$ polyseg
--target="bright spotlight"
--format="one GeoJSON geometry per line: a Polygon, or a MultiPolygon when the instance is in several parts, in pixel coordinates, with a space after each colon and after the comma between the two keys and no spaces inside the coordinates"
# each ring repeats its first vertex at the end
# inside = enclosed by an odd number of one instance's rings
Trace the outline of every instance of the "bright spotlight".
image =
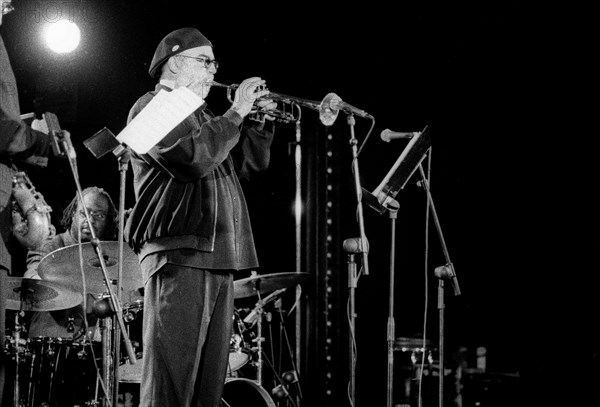
{"type": "Polygon", "coordinates": [[[81,34],[78,26],[74,23],[69,21],[62,20],[57,22],[48,24],[45,33],[46,44],[56,53],[67,53],[76,49],[79,44],[81,34]]]}

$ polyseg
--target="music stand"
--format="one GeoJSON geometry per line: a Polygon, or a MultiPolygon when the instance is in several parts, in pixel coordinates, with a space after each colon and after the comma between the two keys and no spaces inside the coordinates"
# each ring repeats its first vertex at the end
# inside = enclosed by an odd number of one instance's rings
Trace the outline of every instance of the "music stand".
{"type": "Polygon", "coordinates": [[[393,379],[393,351],[395,332],[395,323],[393,317],[393,308],[395,233],[395,218],[399,205],[393,198],[401,191],[418,168],[422,179],[422,185],[425,189],[442,247],[446,260],[446,265],[436,268],[435,273],[439,280],[438,297],[439,320],[440,324],[439,331],[439,361],[440,365],[439,384],[439,406],[443,407],[444,351],[444,320],[443,279],[450,279],[455,295],[460,295],[460,291],[453,266],[450,260],[426,177],[422,166],[422,162],[431,148],[431,139],[427,125],[422,132],[414,132],[412,138],[388,173],[373,193],[363,190],[363,195],[368,206],[381,214],[389,210],[392,224],[391,230],[390,275],[390,291],[388,329],[388,388],[387,402],[388,407],[392,407],[393,379]]]}
{"type": "Polygon", "coordinates": [[[405,185],[427,154],[431,145],[431,140],[427,127],[421,132],[415,132],[407,145],[392,167],[376,189],[371,193],[363,189],[363,196],[367,205],[381,215],[388,210],[390,221],[390,241],[389,296],[389,312],[387,324],[388,362],[387,373],[387,407],[393,407],[393,378],[395,329],[394,312],[394,280],[395,258],[395,226],[399,204],[394,198],[405,185]]]}

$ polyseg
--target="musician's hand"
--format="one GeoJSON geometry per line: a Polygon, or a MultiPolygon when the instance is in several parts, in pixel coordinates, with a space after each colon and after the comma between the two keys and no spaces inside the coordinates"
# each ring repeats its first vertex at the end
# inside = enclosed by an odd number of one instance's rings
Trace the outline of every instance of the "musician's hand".
{"type": "Polygon", "coordinates": [[[258,98],[269,94],[269,91],[265,87],[265,80],[258,77],[253,77],[245,80],[241,83],[236,91],[233,103],[231,108],[240,114],[242,118],[248,115],[251,111],[254,104],[258,98]]]}
{"type": "Polygon", "coordinates": [[[275,121],[276,117],[269,114],[269,112],[275,112],[277,108],[277,103],[269,99],[262,99],[258,101],[257,100],[256,104],[260,111],[264,112],[264,119],[271,121],[275,121]]]}

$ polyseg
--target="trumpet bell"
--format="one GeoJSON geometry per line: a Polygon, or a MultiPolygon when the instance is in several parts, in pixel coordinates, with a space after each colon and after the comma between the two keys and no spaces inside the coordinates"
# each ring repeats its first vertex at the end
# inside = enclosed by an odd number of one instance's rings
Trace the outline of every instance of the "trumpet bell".
{"type": "Polygon", "coordinates": [[[334,93],[328,93],[325,97],[319,106],[319,117],[322,124],[326,126],[331,126],[336,120],[339,113],[339,110],[332,107],[334,100],[339,99],[339,97],[334,93]]]}

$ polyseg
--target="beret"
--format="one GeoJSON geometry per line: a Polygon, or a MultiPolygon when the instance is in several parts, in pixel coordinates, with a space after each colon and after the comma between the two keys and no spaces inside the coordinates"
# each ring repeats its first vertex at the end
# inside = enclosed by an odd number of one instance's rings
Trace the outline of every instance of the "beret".
{"type": "Polygon", "coordinates": [[[157,47],[151,62],[149,70],[150,77],[156,78],[160,67],[172,56],[180,53],[188,49],[207,45],[212,47],[212,43],[198,30],[194,28],[186,27],[174,31],[166,35],[161,41],[157,47]]]}

